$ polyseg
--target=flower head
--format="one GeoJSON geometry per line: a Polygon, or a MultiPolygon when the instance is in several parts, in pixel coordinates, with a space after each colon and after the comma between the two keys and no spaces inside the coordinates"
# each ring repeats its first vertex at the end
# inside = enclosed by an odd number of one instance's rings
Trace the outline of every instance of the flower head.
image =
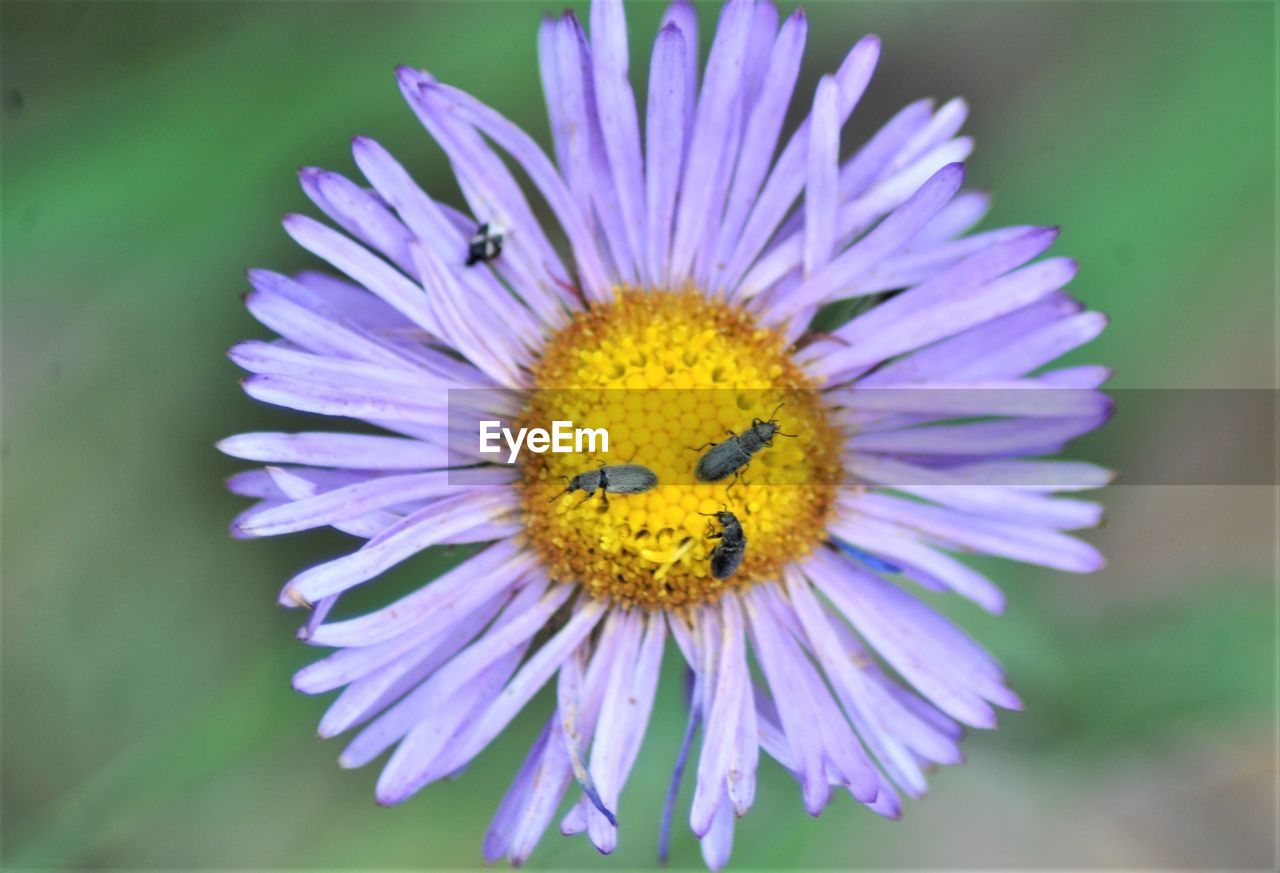
{"type": "Polygon", "coordinates": [[[375,793],[389,805],[460,769],[489,745],[542,687],[553,684],[556,708],[500,804],[484,845],[485,857],[525,861],[571,791],[560,826],[611,852],[627,814],[620,797],[646,732],[668,635],[683,654],[690,678],[689,719],[664,820],[669,823],[686,756],[695,788],[688,818],[712,869],[728,863],[735,821],[752,807],[760,750],[795,775],[806,810],[818,815],[836,788],[888,818],[900,814],[900,794],[922,795],[927,767],[958,762],[962,728],[995,726],[995,708],[1020,706],[994,658],[911,592],[913,587],[953,592],[995,612],[1004,605],[996,585],[949,553],[978,552],[1080,573],[1102,566],[1094,548],[1064,532],[1097,523],[1097,505],[1053,494],[1102,486],[1110,474],[1087,463],[1040,460],[1107,419],[1104,368],[1041,369],[1105,325],[1061,291],[1077,270],[1069,259],[1037,260],[1056,238],[1056,228],[1010,227],[969,234],[988,208],[985,194],[962,191],[965,104],[911,103],[843,162],[839,134],[869,83],[880,43],[868,36],[817,86],[807,118],[784,136],[808,28],[802,11],[781,20],[773,3],[733,0],[724,6],[705,66],[699,64],[696,16],[685,1],[668,8],[652,48],[643,130],[630,78],[622,3],[594,3],[589,37],[572,13],[542,22],[538,46],[556,159],[492,108],[416,69],[397,73],[406,101],[448,157],[467,203],[464,212],[431,198],[377,142],[356,137],[353,157],[368,186],[316,168],[301,171],[303,189],[337,229],[302,215],[285,218],[287,233],[337,273],[250,273],[249,310],[280,339],[235,346],[249,395],[272,404],[369,423],[381,432],[243,433],[220,443],[227,454],[271,465],[233,477],[231,488],[259,501],[232,524],[239,537],[333,527],[363,541],[359,548],[289,579],[280,602],[313,608],[299,636],[332,652],[296,674],[295,687],[310,694],[343,689],[320,723],[321,736],[356,731],[339,761],[358,767],[391,750],[375,793]],[[529,454],[514,464],[495,463],[458,435],[459,407],[465,420],[576,421],[609,433],[611,445],[590,455],[529,454]],[[338,597],[430,547],[481,543],[475,554],[405,598],[362,615],[330,620],[338,597]],[[821,331],[813,319],[829,303],[855,300],[856,315],[821,331]],[[540,223],[530,192],[550,207],[553,227],[540,223]]]}

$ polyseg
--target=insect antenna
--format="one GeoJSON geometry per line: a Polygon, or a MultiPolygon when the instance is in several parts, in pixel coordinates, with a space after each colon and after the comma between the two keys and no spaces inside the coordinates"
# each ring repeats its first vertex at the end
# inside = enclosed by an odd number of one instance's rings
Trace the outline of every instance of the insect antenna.
{"type": "Polygon", "coordinates": [[[570,493],[571,489],[569,486],[570,482],[567,476],[562,475],[561,478],[565,480],[566,484],[566,488],[562,491],[548,499],[549,503],[557,500],[566,494],[570,493]]]}

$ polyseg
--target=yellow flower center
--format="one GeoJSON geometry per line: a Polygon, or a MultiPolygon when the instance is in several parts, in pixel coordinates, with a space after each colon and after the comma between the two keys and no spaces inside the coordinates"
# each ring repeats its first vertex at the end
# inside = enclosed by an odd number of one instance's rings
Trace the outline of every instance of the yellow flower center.
{"type": "Polygon", "coordinates": [[[611,304],[593,306],[548,340],[521,424],[549,429],[554,421],[572,421],[574,428],[604,428],[609,436],[609,452],[522,454],[523,503],[528,539],[554,579],[581,584],[591,595],[648,608],[674,608],[714,600],[725,588],[777,577],[783,565],[809,552],[822,536],[838,482],[840,441],[810,377],[793,363],[778,332],[760,327],[744,310],[689,292],[620,290],[611,304]],[[700,482],[693,471],[711,443],[720,443],[775,415],[778,433],[735,474],[716,482],[700,482]],[[641,464],[657,474],[659,485],[643,493],[564,493],[569,480],[607,464],[641,464]],[[712,515],[727,508],[740,522],[747,542],[740,569],[724,580],[713,577],[711,563],[722,525],[712,515]]]}

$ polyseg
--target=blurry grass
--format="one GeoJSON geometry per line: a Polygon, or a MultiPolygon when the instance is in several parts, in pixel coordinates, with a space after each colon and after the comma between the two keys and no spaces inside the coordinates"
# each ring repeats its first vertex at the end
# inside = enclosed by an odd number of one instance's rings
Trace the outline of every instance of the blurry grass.
{"type": "MultiPolygon", "coordinates": [[[[3,816],[0,851],[7,866],[476,866],[478,841],[547,702],[536,705],[457,784],[432,788],[397,811],[372,805],[373,772],[344,773],[333,762],[341,746],[311,739],[323,703],[288,688],[289,673],[314,654],[292,638],[298,615],[274,608],[274,593],[289,574],[348,547],[349,539],[324,534],[266,543],[231,543],[224,526],[242,504],[219,490],[218,479],[239,468],[211,449],[226,434],[246,429],[301,428],[306,418],[247,402],[221,350],[243,336],[263,336],[236,302],[246,264],[288,270],[311,264],[288,243],[276,220],[288,210],[310,211],[290,171],[303,163],[352,171],[347,138],[368,132],[396,152],[433,193],[454,191],[445,163],[402,104],[390,72],[398,62],[427,65],[541,135],[546,131],[535,77],[536,4],[5,3],[0,59],[5,97],[0,234],[3,238],[3,816]]],[[[996,191],[990,223],[1063,222],[1066,231],[1056,250],[1082,260],[1082,276],[1071,287],[1114,324],[1098,342],[1074,356],[1117,368],[1117,385],[1270,385],[1272,7],[1266,4],[815,4],[802,95],[864,31],[885,38],[885,57],[866,103],[853,123],[855,141],[902,103],[924,94],[970,97],[971,183],[996,191]]],[[[947,604],[953,614],[1007,664],[1029,710],[1008,716],[1001,732],[971,738],[965,773],[939,773],[933,797],[910,807],[895,825],[838,803],[817,823],[802,813],[792,784],[776,767],[766,767],[757,807],[739,829],[736,863],[757,866],[905,863],[934,838],[911,808],[965,800],[1011,770],[1070,789],[1105,777],[1116,763],[1175,736],[1233,736],[1267,724],[1274,661],[1272,611],[1264,607],[1274,516],[1241,515],[1242,547],[1202,543],[1214,520],[1189,511],[1144,547],[1142,519],[1122,516],[1100,536],[1114,569],[1085,581],[1007,564],[984,565],[1010,592],[1010,615],[993,619],[964,604],[947,604]]],[[[681,728],[673,655],[654,724],[625,801],[628,827],[614,866],[650,867],[660,798],[681,728]]],[[[534,860],[545,866],[601,866],[584,841],[558,839],[554,824],[534,860]]],[[[1178,437],[1120,419],[1099,437],[1174,453],[1178,437]]],[[[642,71],[660,6],[633,4],[633,69],[642,71]]],[[[409,562],[364,599],[411,587],[438,571],[437,556],[409,562]]],[[[678,825],[673,849],[680,864],[697,866],[697,843],[678,825]]],[[[1110,500],[1122,511],[1145,506],[1113,488],[1110,500]]]]}

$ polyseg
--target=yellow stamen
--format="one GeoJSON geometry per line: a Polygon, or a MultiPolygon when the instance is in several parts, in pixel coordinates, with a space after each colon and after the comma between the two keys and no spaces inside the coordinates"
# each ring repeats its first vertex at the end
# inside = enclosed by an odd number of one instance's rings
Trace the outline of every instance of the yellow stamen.
{"type": "Polygon", "coordinates": [[[691,537],[686,539],[674,550],[662,553],[647,549],[641,549],[641,556],[646,560],[652,561],[661,565],[654,573],[654,580],[659,581],[686,555],[691,551],[697,542],[691,537]]]}

